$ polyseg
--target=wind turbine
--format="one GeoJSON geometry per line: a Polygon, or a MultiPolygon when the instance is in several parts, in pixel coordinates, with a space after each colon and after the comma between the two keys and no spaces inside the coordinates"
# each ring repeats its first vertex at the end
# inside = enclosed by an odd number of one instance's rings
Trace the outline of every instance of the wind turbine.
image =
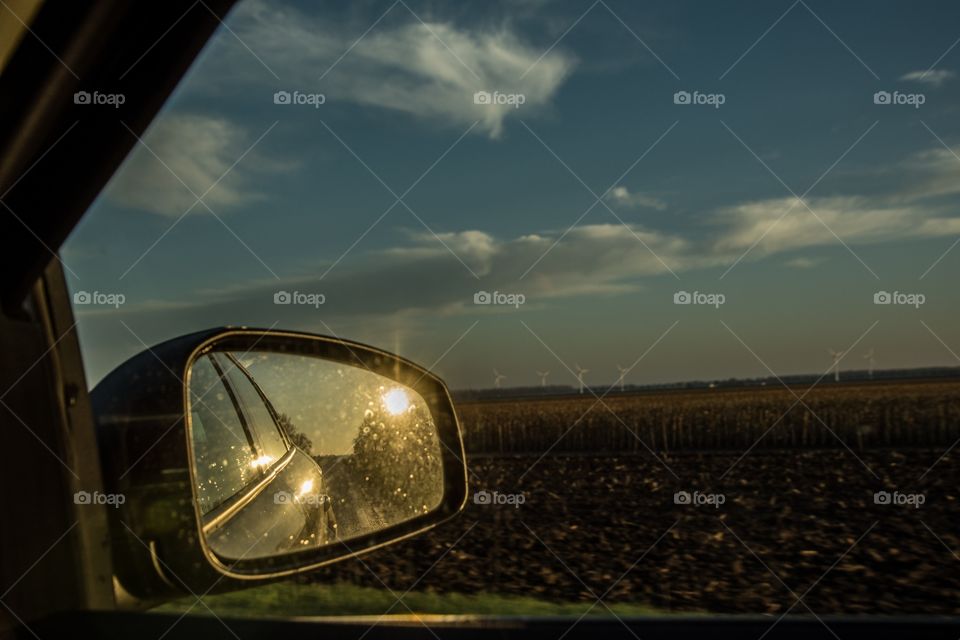
{"type": "Polygon", "coordinates": [[[840,362],[844,355],[844,351],[835,351],[831,349],[827,349],[833,359],[833,363],[832,368],[834,372],[834,378],[835,382],[839,382],[839,366],[840,362]]]}
{"type": "Polygon", "coordinates": [[[618,364],[616,366],[620,374],[618,379],[621,393],[624,391],[624,379],[625,375],[629,372],[629,369],[625,368],[618,364]]]}
{"type": "Polygon", "coordinates": [[[589,370],[582,368],[577,364],[575,367],[577,371],[577,377],[579,384],[579,393],[583,394],[585,386],[583,377],[585,373],[589,372],[589,370]]]}
{"type": "Polygon", "coordinates": [[[874,375],[874,370],[876,362],[875,357],[875,352],[873,346],[864,354],[863,358],[868,361],[868,374],[870,379],[873,379],[874,375]]]}
{"type": "Polygon", "coordinates": [[[536,372],[539,377],[540,377],[541,385],[540,385],[542,388],[546,386],[546,379],[550,372],[548,371],[538,371],[536,372]]]}
{"type": "Polygon", "coordinates": [[[506,376],[498,372],[497,369],[493,369],[494,377],[494,385],[496,389],[500,389],[502,380],[506,379],[506,376]]]}

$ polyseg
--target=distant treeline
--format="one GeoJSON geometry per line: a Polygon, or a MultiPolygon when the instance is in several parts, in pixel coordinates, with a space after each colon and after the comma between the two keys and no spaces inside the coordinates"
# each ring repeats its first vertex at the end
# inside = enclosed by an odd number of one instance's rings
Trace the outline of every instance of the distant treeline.
{"type": "MultiPolygon", "coordinates": [[[[834,384],[832,371],[829,375],[819,374],[807,374],[785,375],[780,377],[740,378],[731,378],[719,380],[696,380],[680,382],[641,385],[625,384],[622,393],[631,393],[670,390],[697,389],[728,389],[742,387],[782,387],[781,381],[789,385],[808,385],[816,383],[826,386],[834,384]]],[[[463,389],[451,391],[454,400],[461,402],[481,401],[491,399],[526,398],[578,395],[578,388],[573,385],[540,385],[503,388],[463,389]]],[[[925,368],[876,370],[872,374],[866,370],[842,370],[840,384],[856,382],[887,381],[912,381],[926,379],[960,378],[960,367],[933,367],[925,368]]],[[[592,397],[590,391],[597,395],[605,394],[613,385],[610,395],[621,393],[619,384],[592,385],[583,395],[592,397]]]]}

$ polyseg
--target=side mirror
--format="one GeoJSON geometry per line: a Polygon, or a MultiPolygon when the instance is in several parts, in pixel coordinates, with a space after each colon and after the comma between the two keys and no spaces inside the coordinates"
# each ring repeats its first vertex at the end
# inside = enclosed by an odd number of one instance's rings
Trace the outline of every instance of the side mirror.
{"type": "Polygon", "coordinates": [[[124,496],[108,505],[117,579],[124,591],[143,600],[179,592],[222,591],[309,570],[415,535],[456,514],[465,504],[467,486],[462,439],[450,396],[442,380],[408,361],[364,345],[309,334],[255,329],[217,329],[179,337],[136,355],[109,374],[91,392],[107,492],[124,496]]]}

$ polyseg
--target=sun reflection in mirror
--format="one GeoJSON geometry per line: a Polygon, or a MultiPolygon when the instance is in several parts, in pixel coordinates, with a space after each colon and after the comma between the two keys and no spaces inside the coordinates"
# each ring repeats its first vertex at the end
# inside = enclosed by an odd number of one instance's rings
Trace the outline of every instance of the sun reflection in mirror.
{"type": "Polygon", "coordinates": [[[312,492],[314,488],[314,480],[310,479],[303,482],[300,487],[296,497],[299,499],[301,499],[312,492]]]}
{"type": "Polygon", "coordinates": [[[388,412],[392,415],[398,415],[408,410],[410,406],[410,400],[406,392],[400,388],[395,388],[386,392],[383,396],[383,402],[388,412]]]}
{"type": "Polygon", "coordinates": [[[273,461],[273,457],[266,455],[262,455],[257,458],[251,461],[250,464],[252,467],[260,469],[268,467],[273,461]]]}

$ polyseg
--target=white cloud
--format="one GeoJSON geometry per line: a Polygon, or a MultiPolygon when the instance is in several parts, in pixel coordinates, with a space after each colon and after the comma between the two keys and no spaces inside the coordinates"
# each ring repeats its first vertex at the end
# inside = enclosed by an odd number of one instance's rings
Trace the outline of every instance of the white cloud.
{"type": "Polygon", "coordinates": [[[900,81],[908,81],[931,85],[935,87],[939,87],[945,82],[955,77],[956,74],[952,71],[943,69],[930,69],[932,70],[922,71],[918,70],[909,72],[900,77],[900,81]]]}
{"type": "MultiPolygon", "coordinates": [[[[395,282],[417,282],[416,274],[428,267],[433,274],[442,273],[444,283],[452,283],[446,312],[469,307],[471,301],[463,292],[478,289],[522,291],[532,300],[541,301],[578,295],[612,294],[639,290],[638,277],[668,274],[670,269],[681,271],[707,266],[717,266],[730,258],[724,256],[706,255],[685,238],[632,225],[612,224],[582,224],[566,232],[558,230],[509,238],[497,238],[485,232],[472,230],[440,235],[446,245],[483,278],[480,282],[471,276],[434,237],[424,234],[412,236],[412,244],[367,254],[365,261],[379,265],[378,271],[391,273],[395,282]]],[[[348,268],[334,276],[334,280],[349,282],[353,277],[348,268]]]]}
{"type": "Polygon", "coordinates": [[[794,197],[761,200],[721,209],[718,221],[725,228],[714,244],[714,252],[742,251],[751,246],[762,236],[762,240],[753,251],[758,256],[809,247],[838,243],[837,237],[847,244],[869,244],[911,237],[928,237],[960,233],[960,218],[944,216],[936,209],[918,204],[897,204],[897,198],[871,198],[863,196],[833,196],[804,199],[809,209],[794,197]]]}
{"type": "Polygon", "coordinates": [[[659,210],[666,210],[667,204],[662,200],[639,192],[631,193],[626,186],[619,185],[610,190],[606,197],[610,201],[625,207],[642,207],[651,208],[659,210]]]}
{"type": "MultiPolygon", "coordinates": [[[[243,129],[223,118],[184,114],[172,114],[160,117],[143,138],[146,146],[138,143],[107,189],[107,196],[117,204],[167,216],[180,216],[201,196],[234,164],[252,141],[243,129]]],[[[204,196],[203,200],[219,215],[223,210],[258,197],[256,193],[246,188],[251,160],[248,156],[245,164],[237,165],[204,196]]],[[[196,204],[190,213],[208,213],[203,204],[196,204]]],[[[260,161],[258,167],[270,166],[260,161]]]]}
{"type": "Polygon", "coordinates": [[[960,158],[954,151],[941,147],[937,147],[912,154],[904,161],[893,166],[888,172],[902,177],[906,183],[897,188],[899,195],[907,201],[919,200],[927,198],[960,194],[960,181],[957,176],[960,171],[960,158]]]}
{"type": "MultiPolygon", "coordinates": [[[[276,9],[255,1],[241,4],[231,22],[241,39],[284,79],[280,89],[324,92],[329,103],[350,102],[403,112],[430,121],[463,126],[479,121],[479,129],[492,137],[501,136],[506,117],[520,116],[547,106],[573,68],[573,58],[557,49],[546,52],[523,41],[505,25],[494,30],[470,29],[439,21],[420,22],[410,14],[402,25],[386,18],[350,48],[370,23],[334,28],[329,20],[314,19],[292,8],[276,9]],[[474,104],[474,92],[523,93],[525,100],[522,106],[474,104]]],[[[242,66],[225,59],[226,65],[208,72],[210,82],[217,83],[232,78],[246,83],[272,81],[266,70],[258,66],[243,46],[231,41],[234,56],[243,58],[242,66]]],[[[402,4],[391,10],[391,18],[402,17],[405,10],[402,4]]]]}
{"type": "Polygon", "coordinates": [[[414,241],[413,245],[393,247],[383,251],[384,255],[406,259],[420,260],[441,257],[445,255],[458,257],[478,275],[483,275],[491,271],[492,259],[498,251],[496,239],[487,233],[476,230],[468,230],[460,232],[442,232],[435,235],[428,233],[409,234],[414,241]]]}
{"type": "Polygon", "coordinates": [[[714,222],[721,228],[710,251],[715,253],[742,252],[763,237],[751,254],[756,257],[808,247],[838,244],[838,237],[847,245],[870,244],[910,238],[933,237],[960,233],[960,211],[943,199],[960,195],[960,183],[957,179],[960,161],[952,151],[938,147],[917,152],[883,167],[870,176],[873,184],[881,185],[882,191],[871,194],[840,195],[805,198],[803,202],[793,197],[773,198],[742,203],[717,210],[714,222]],[[790,213],[777,222],[788,209],[790,213]]]}
{"type": "Polygon", "coordinates": [[[513,242],[508,245],[511,250],[510,260],[504,267],[503,277],[514,280],[529,267],[552,246],[549,252],[530,270],[524,281],[538,297],[563,297],[573,295],[636,291],[642,287],[638,279],[647,276],[656,276],[717,263],[713,257],[695,255],[691,242],[677,235],[645,229],[637,225],[605,224],[579,225],[557,242],[560,233],[555,232],[537,242],[513,242]]]}

